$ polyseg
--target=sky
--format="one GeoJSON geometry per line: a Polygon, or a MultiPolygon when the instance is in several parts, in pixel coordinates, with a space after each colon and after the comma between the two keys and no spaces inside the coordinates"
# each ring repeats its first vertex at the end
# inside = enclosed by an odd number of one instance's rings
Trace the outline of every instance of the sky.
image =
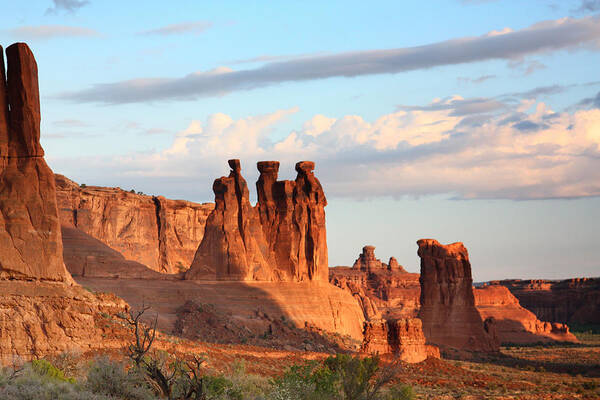
{"type": "Polygon", "coordinates": [[[281,160],[280,179],[295,179],[294,163],[313,159],[329,203],[326,209],[330,266],[352,264],[365,244],[376,245],[376,255],[384,261],[393,255],[408,271],[419,272],[416,240],[433,237],[443,243],[461,241],[468,247],[475,281],[511,278],[564,278],[600,275],[600,58],[600,0],[433,0],[428,2],[376,1],[201,2],[197,1],[29,0],[25,2],[5,2],[0,19],[0,46],[24,40],[32,49],[38,61],[42,112],[42,142],[50,168],[82,184],[118,187],[199,202],[213,202],[212,180],[228,173],[227,159],[238,157],[255,200],[256,160],[281,160]]]}

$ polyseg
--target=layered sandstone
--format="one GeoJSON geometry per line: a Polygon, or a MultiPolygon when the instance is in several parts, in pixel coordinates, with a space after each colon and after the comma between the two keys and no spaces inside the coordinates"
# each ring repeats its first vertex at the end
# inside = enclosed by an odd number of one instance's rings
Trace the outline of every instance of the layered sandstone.
{"type": "MultiPolygon", "coordinates": [[[[156,271],[164,273],[176,273],[187,269],[202,238],[207,217],[214,207],[211,203],[201,204],[180,200],[172,200],[159,196],[150,196],[115,188],[80,185],[57,173],[55,177],[57,188],[57,197],[60,220],[63,227],[75,228],[100,241],[112,249],[120,253],[125,259],[142,264],[156,271]]],[[[75,249],[65,248],[65,257],[67,266],[74,274],[79,268],[69,256],[75,249]]]]}
{"type": "Polygon", "coordinates": [[[419,307],[419,274],[409,273],[392,257],[387,265],[375,257],[375,246],[364,246],[362,252],[355,261],[352,268],[344,267],[329,268],[329,281],[336,286],[348,290],[356,297],[362,306],[366,318],[370,319],[383,317],[390,319],[415,318],[419,307]]]}
{"type": "Polygon", "coordinates": [[[423,333],[421,320],[414,318],[405,318],[394,320],[382,320],[366,322],[364,328],[364,339],[360,350],[366,353],[395,354],[400,360],[411,363],[416,363],[424,360],[428,357],[435,357],[439,358],[439,350],[433,346],[426,345],[426,340],[423,333]]]}
{"type": "Polygon", "coordinates": [[[258,203],[254,208],[250,205],[247,184],[241,173],[240,160],[229,160],[231,171],[229,177],[222,177],[214,181],[215,207],[207,219],[205,233],[189,270],[186,274],[186,279],[199,280],[282,281],[327,281],[327,251],[324,208],[327,204],[321,184],[314,175],[314,163],[305,161],[296,164],[297,177],[295,181],[277,181],[279,163],[274,161],[258,162],[258,168],[261,174],[257,183],[258,203]]]}
{"type": "Polygon", "coordinates": [[[540,321],[532,312],[522,307],[517,298],[513,296],[506,287],[498,285],[488,285],[474,289],[475,303],[483,320],[492,317],[496,320],[496,329],[499,340],[503,343],[529,343],[555,341],[564,341],[577,342],[576,337],[569,332],[569,327],[561,323],[540,321]]]}
{"type": "Polygon", "coordinates": [[[85,352],[99,349],[120,348],[124,345],[121,340],[111,339],[114,327],[104,316],[125,312],[129,308],[125,302],[113,295],[91,293],[77,285],[69,286],[61,283],[43,282],[12,281],[0,281],[0,363],[11,363],[18,357],[26,360],[76,351],[85,352]]]}
{"type": "Polygon", "coordinates": [[[420,282],[421,286],[419,318],[423,321],[423,329],[428,342],[439,346],[474,351],[497,351],[499,345],[484,328],[484,322],[476,308],[472,284],[471,267],[467,250],[462,243],[455,243],[448,245],[443,245],[432,239],[422,239],[417,242],[419,247],[418,254],[421,259],[421,271],[420,282]]]}
{"type": "Polygon", "coordinates": [[[540,319],[547,321],[561,323],[596,324],[600,324],[600,278],[575,278],[561,281],[539,280],[506,280],[494,282],[508,288],[514,296],[518,298],[521,305],[531,311],[540,319]]]}
{"type": "Polygon", "coordinates": [[[40,135],[40,108],[37,69],[37,65],[32,53],[25,43],[17,43],[6,48],[8,72],[5,75],[2,47],[0,49],[0,278],[33,279],[55,281],[72,282],[63,262],[61,231],[58,217],[53,173],[44,161],[44,153],[39,141],[40,135]]]}
{"type": "MultiPolygon", "coordinates": [[[[235,325],[248,327],[247,335],[262,334],[268,330],[268,319],[284,320],[297,329],[318,329],[325,332],[349,337],[355,344],[357,350],[362,341],[363,324],[365,320],[358,304],[350,294],[325,282],[274,282],[238,281],[166,280],[113,279],[77,277],[78,283],[98,291],[114,293],[125,300],[136,310],[144,303],[158,313],[158,326],[162,332],[177,332],[178,309],[190,301],[198,305],[209,304],[218,314],[227,316],[227,322],[235,325]]],[[[297,346],[298,342],[289,344],[297,346]]],[[[228,329],[223,326],[218,329],[228,329]]]]}

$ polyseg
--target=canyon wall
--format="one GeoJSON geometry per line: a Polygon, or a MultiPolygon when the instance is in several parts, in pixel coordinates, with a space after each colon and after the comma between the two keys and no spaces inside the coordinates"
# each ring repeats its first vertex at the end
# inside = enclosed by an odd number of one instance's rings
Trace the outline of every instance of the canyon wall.
{"type": "MultiPolygon", "coordinates": [[[[57,191],[57,197],[60,220],[63,227],[75,228],[96,239],[118,252],[126,259],[142,264],[153,270],[164,273],[175,273],[185,271],[191,263],[195,252],[204,235],[204,227],[208,216],[214,207],[211,203],[201,204],[180,200],[173,200],[125,191],[119,188],[111,188],[80,185],[59,174],[55,176],[57,191]]],[[[73,273],[81,268],[70,254],[76,250],[68,246],[65,250],[65,259],[68,269],[73,273]]]]}
{"type": "Polygon", "coordinates": [[[207,219],[205,233],[190,268],[186,274],[186,279],[195,280],[283,281],[326,281],[328,272],[325,214],[324,208],[327,204],[321,184],[314,175],[314,162],[305,161],[296,163],[297,177],[295,181],[277,181],[279,163],[274,161],[258,162],[260,176],[257,183],[258,203],[254,208],[250,203],[247,184],[241,173],[240,160],[229,160],[231,171],[229,177],[222,177],[214,181],[215,207],[207,219]]]}
{"type": "Polygon", "coordinates": [[[576,278],[558,281],[540,280],[507,280],[491,282],[507,287],[523,306],[534,313],[537,317],[545,321],[561,323],[592,324],[600,324],[600,278],[576,278]]]}

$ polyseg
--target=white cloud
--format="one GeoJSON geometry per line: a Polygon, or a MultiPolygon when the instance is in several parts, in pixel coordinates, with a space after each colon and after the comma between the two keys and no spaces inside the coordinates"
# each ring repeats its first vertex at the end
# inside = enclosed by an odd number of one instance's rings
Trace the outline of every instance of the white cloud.
{"type": "MultiPolygon", "coordinates": [[[[224,114],[214,114],[204,122],[192,121],[188,127],[177,135],[169,148],[155,153],[137,154],[94,162],[92,174],[104,174],[124,187],[142,179],[157,188],[154,192],[172,196],[212,200],[210,181],[228,171],[226,159],[241,158],[244,175],[251,186],[257,176],[255,162],[261,160],[280,160],[282,177],[291,178],[293,164],[299,160],[313,159],[317,164],[316,173],[330,196],[366,197],[441,194],[451,194],[459,198],[500,198],[517,199],[570,198],[600,195],[600,109],[581,109],[568,113],[557,113],[543,103],[525,99],[518,105],[507,105],[493,113],[456,113],[461,103],[475,101],[455,96],[449,99],[436,100],[427,106],[400,109],[369,122],[357,115],[348,115],[337,119],[317,115],[279,141],[271,141],[271,134],[278,123],[298,109],[280,110],[270,114],[234,119],[224,114]]],[[[82,162],[73,160],[52,160],[60,172],[67,173],[70,164],[80,172],[82,162]]]]}

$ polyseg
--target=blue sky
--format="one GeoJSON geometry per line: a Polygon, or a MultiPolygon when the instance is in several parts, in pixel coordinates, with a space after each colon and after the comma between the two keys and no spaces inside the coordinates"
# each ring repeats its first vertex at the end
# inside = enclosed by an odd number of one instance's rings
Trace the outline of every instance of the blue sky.
{"type": "Polygon", "coordinates": [[[42,141],[50,167],[81,183],[113,186],[197,201],[212,201],[212,179],[227,173],[227,158],[240,158],[251,189],[256,178],[256,160],[281,159],[281,179],[292,179],[294,162],[313,158],[328,198],[328,235],[331,265],[351,265],[364,243],[377,246],[376,254],[384,260],[393,255],[410,270],[418,271],[415,240],[429,236],[444,242],[463,241],[470,251],[475,279],[599,276],[600,139],[600,0],[547,1],[455,0],[426,2],[253,2],[32,0],[5,4],[0,19],[0,44],[27,41],[39,64],[42,108],[42,141]]]}

